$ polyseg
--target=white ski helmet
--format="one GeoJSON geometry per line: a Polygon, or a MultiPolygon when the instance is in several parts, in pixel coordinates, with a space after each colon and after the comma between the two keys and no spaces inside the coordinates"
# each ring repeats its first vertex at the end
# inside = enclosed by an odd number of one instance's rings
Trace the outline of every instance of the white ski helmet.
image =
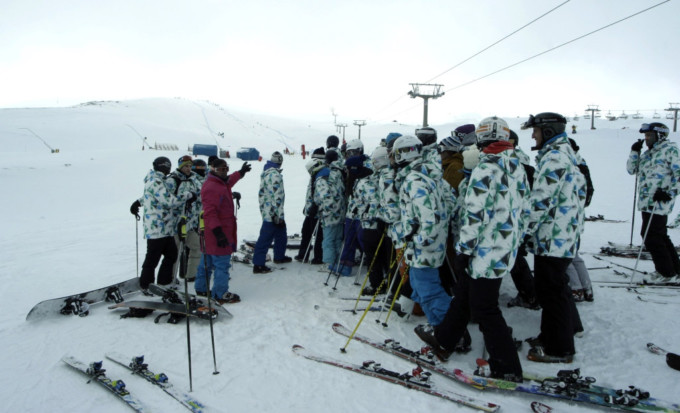
{"type": "Polygon", "coordinates": [[[396,139],[392,151],[394,155],[395,162],[397,166],[404,166],[422,157],[422,152],[423,144],[417,137],[410,135],[405,135],[396,139]]]}
{"type": "Polygon", "coordinates": [[[312,158],[311,160],[306,163],[305,167],[310,175],[313,175],[315,171],[316,171],[325,164],[324,160],[320,159],[312,158]]]}
{"type": "Polygon", "coordinates": [[[388,151],[386,147],[382,146],[378,146],[373,152],[371,157],[373,166],[375,170],[381,169],[389,164],[388,151]]]}
{"type": "Polygon", "coordinates": [[[482,147],[496,141],[508,141],[510,136],[510,129],[506,121],[500,118],[494,116],[492,117],[488,117],[482,120],[476,130],[477,140],[477,145],[482,147]]]}
{"type": "Polygon", "coordinates": [[[346,157],[348,158],[352,156],[363,155],[364,153],[364,146],[361,140],[357,139],[348,142],[346,146],[346,157]]]}

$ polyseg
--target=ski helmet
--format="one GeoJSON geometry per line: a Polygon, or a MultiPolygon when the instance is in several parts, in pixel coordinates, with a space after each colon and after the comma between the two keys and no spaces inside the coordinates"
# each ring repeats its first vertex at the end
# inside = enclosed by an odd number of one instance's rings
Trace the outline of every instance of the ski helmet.
{"type": "Polygon", "coordinates": [[[200,159],[196,159],[193,163],[192,168],[192,170],[201,176],[205,176],[206,172],[206,162],[200,159]]]}
{"type": "Polygon", "coordinates": [[[312,158],[311,160],[306,163],[305,167],[310,175],[312,175],[323,167],[324,163],[324,160],[320,159],[312,158]]]}
{"type": "Polygon", "coordinates": [[[647,124],[642,124],[639,132],[642,133],[651,132],[655,132],[656,137],[654,142],[652,144],[659,141],[666,139],[668,136],[670,131],[668,127],[664,124],[659,122],[655,122],[647,124]]]}
{"type": "Polygon", "coordinates": [[[416,136],[422,143],[425,146],[429,145],[433,143],[436,143],[437,139],[437,135],[436,130],[430,127],[423,127],[415,131],[416,136]]]}
{"type": "Polygon", "coordinates": [[[390,132],[385,139],[387,150],[391,150],[394,144],[394,141],[398,138],[402,136],[403,135],[397,132],[390,132]]]}
{"type": "Polygon", "coordinates": [[[530,115],[528,120],[522,124],[521,129],[524,130],[531,128],[538,127],[542,133],[543,140],[546,141],[559,134],[564,133],[567,121],[565,117],[557,113],[549,112],[544,112],[536,115],[530,115]]]}
{"type": "Polygon", "coordinates": [[[162,156],[157,158],[153,161],[153,170],[161,172],[166,175],[170,173],[171,169],[171,161],[166,157],[162,156]]]}
{"type": "Polygon", "coordinates": [[[480,147],[484,147],[491,143],[498,141],[508,141],[510,134],[510,130],[506,121],[500,118],[495,116],[491,117],[488,117],[482,120],[476,130],[477,144],[480,147]]]}
{"type": "Polygon", "coordinates": [[[378,146],[373,152],[371,157],[374,168],[377,170],[381,169],[389,164],[389,160],[387,148],[382,146],[378,146]]]}
{"type": "Polygon", "coordinates": [[[364,153],[364,146],[361,140],[357,139],[348,142],[345,149],[347,158],[354,156],[363,155],[364,153]]]}
{"type": "Polygon", "coordinates": [[[396,140],[393,146],[393,150],[396,166],[402,167],[420,158],[421,158],[423,145],[419,139],[411,135],[404,135],[396,140]]]}
{"type": "Polygon", "coordinates": [[[464,150],[465,146],[464,146],[460,137],[454,135],[454,136],[444,138],[439,144],[441,152],[460,152],[464,150]]]}
{"type": "Polygon", "coordinates": [[[325,159],[325,151],[323,147],[319,147],[313,151],[312,158],[315,159],[321,159],[321,160],[325,159]]]}
{"type": "Polygon", "coordinates": [[[277,151],[275,151],[272,155],[270,161],[277,164],[281,165],[283,162],[283,157],[281,153],[277,151]]]}
{"type": "Polygon", "coordinates": [[[460,138],[463,145],[467,147],[476,143],[475,124],[466,124],[458,127],[450,133],[452,137],[456,136],[460,138]]]}
{"type": "Polygon", "coordinates": [[[326,147],[329,148],[337,148],[339,145],[339,139],[338,137],[334,135],[331,135],[327,138],[326,143],[326,147]]]}
{"type": "Polygon", "coordinates": [[[518,139],[518,135],[512,130],[510,130],[510,134],[509,141],[514,145],[512,146],[517,147],[519,138],[518,139]]]}

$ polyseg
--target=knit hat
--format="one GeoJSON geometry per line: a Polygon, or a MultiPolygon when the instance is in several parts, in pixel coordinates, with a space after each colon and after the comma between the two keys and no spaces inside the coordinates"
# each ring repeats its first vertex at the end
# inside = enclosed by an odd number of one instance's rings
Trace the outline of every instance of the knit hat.
{"type": "Polygon", "coordinates": [[[325,159],[325,151],[323,147],[319,147],[313,151],[312,158],[315,159],[325,159]]]}
{"type": "Polygon", "coordinates": [[[337,148],[339,144],[339,139],[338,137],[334,135],[331,135],[327,138],[326,145],[329,148],[337,148]]]}
{"type": "Polygon", "coordinates": [[[208,159],[208,164],[209,166],[213,166],[213,162],[217,159],[219,159],[218,157],[214,155],[210,155],[208,159]]]}
{"type": "Polygon", "coordinates": [[[334,150],[330,150],[326,151],[325,156],[325,160],[327,164],[330,164],[335,161],[338,160],[339,156],[337,150],[333,149],[334,150]]]}
{"type": "Polygon", "coordinates": [[[402,136],[402,134],[395,132],[390,132],[385,139],[386,145],[389,149],[390,148],[393,146],[395,140],[400,137],[402,136]]]}
{"type": "Polygon", "coordinates": [[[271,162],[281,165],[283,162],[283,157],[281,153],[277,151],[275,151],[272,155],[270,161],[271,159],[271,162]]]}
{"type": "Polygon", "coordinates": [[[180,157],[178,160],[178,164],[177,169],[179,170],[185,166],[190,166],[194,163],[191,157],[192,156],[187,155],[180,157]]]}

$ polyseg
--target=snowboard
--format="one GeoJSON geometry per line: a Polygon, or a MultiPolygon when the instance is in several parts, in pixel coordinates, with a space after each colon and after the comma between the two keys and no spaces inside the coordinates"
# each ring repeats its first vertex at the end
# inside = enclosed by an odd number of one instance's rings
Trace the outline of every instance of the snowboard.
{"type": "Polygon", "coordinates": [[[128,280],[104,287],[86,292],[58,298],[42,301],[35,305],[29,312],[26,317],[26,321],[32,321],[54,316],[67,315],[88,316],[91,306],[103,302],[111,302],[116,303],[124,301],[124,296],[141,291],[139,284],[139,278],[135,277],[128,280]]]}
{"type": "Polygon", "coordinates": [[[187,312],[184,304],[168,303],[152,301],[126,301],[109,306],[108,309],[130,308],[156,311],[157,310],[167,313],[183,315],[207,320],[211,318],[216,319],[219,313],[213,306],[212,313],[211,313],[208,308],[203,306],[199,307],[190,307],[189,312],[187,312]]]}
{"type": "MultiPolygon", "coordinates": [[[[287,237],[287,244],[286,249],[300,249],[301,241],[301,236],[298,234],[294,234],[287,237]]],[[[244,242],[248,247],[254,248],[258,239],[253,240],[249,240],[245,239],[244,242]]],[[[273,248],[273,242],[270,246],[270,248],[273,248]]]]}

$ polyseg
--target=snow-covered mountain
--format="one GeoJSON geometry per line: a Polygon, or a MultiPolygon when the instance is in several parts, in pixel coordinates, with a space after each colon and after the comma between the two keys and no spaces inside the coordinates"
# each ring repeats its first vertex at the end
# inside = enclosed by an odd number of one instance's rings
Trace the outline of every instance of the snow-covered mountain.
{"type": "MultiPolygon", "coordinates": [[[[267,160],[273,151],[287,148],[297,153],[303,143],[308,150],[324,145],[327,136],[336,132],[330,116],[328,122],[284,119],[227,109],[213,103],[174,99],[152,99],[135,101],[93,102],[70,108],[0,109],[0,165],[2,233],[0,240],[0,283],[2,290],[0,388],[6,411],[125,411],[122,403],[64,365],[59,358],[68,353],[86,361],[102,360],[107,350],[132,355],[144,354],[152,367],[166,373],[179,389],[188,390],[186,326],[152,322],[153,318],[119,319],[121,313],[99,305],[85,318],[65,316],[37,322],[25,322],[26,313],[39,301],[81,292],[129,279],[137,274],[136,252],[143,261],[145,246],[141,227],[129,213],[129,206],[142,192],[143,178],[155,157],[165,155],[174,162],[195,143],[216,144],[232,153],[229,163],[234,171],[243,163],[232,156],[239,147],[256,147],[267,160]],[[149,143],[176,144],[178,151],[141,150],[144,136],[149,143]]],[[[337,292],[323,284],[328,274],[295,262],[269,275],[254,275],[248,266],[233,264],[231,288],[243,301],[228,307],[235,317],[215,322],[216,360],[220,374],[214,375],[208,323],[197,321],[191,324],[193,395],[220,412],[370,412],[470,410],[433,397],[296,357],[290,349],[296,343],[346,361],[380,360],[387,368],[408,372],[410,364],[353,341],[342,355],[346,339],[332,332],[331,325],[336,320],[353,329],[360,317],[340,310],[353,307],[353,302],[339,299],[359,294],[352,277],[340,279],[337,292]]],[[[594,302],[578,305],[587,332],[576,341],[577,354],[572,366],[544,365],[526,360],[526,346],[520,351],[524,370],[551,375],[559,368],[581,367],[584,374],[596,377],[600,383],[621,389],[633,384],[650,391],[654,397],[678,402],[678,372],[667,368],[663,359],[646,351],[645,344],[650,340],[672,351],[680,352],[679,290],[645,291],[638,294],[597,284],[594,302]]],[[[575,136],[594,177],[595,196],[587,214],[627,221],[623,223],[587,222],[581,250],[594,282],[623,280],[593,256],[607,241],[630,242],[635,178],[625,173],[626,158],[641,123],[652,119],[596,120],[596,130],[590,130],[590,120],[579,119],[575,136]]],[[[283,164],[286,193],[286,219],[289,233],[300,232],[307,175],[301,155],[288,155],[283,164]]],[[[255,161],[252,172],[234,187],[244,195],[238,218],[239,238],[257,238],[261,220],[256,202],[262,164],[255,161]]],[[[361,334],[378,338],[394,337],[407,347],[418,348],[422,344],[411,330],[425,319],[392,317],[387,328],[375,322],[378,313],[369,313],[359,328],[361,334]]],[[[160,391],[105,359],[108,376],[125,379],[129,390],[144,398],[156,411],[179,412],[185,409],[160,391]]],[[[501,306],[518,339],[537,335],[540,312],[504,307],[516,290],[509,279],[502,284],[501,306]]],[[[450,389],[500,404],[504,412],[529,411],[530,397],[494,392],[482,393],[435,376],[433,380],[450,389]]],[[[388,132],[412,133],[416,125],[365,125],[360,132],[369,153],[388,132]]],[[[449,364],[470,370],[482,353],[482,334],[472,325],[473,352],[455,356],[449,364]]],[[[520,145],[530,154],[530,132],[518,129],[525,118],[508,118],[509,125],[520,135],[520,145]]],[[[587,412],[589,407],[552,400],[542,400],[561,412],[587,412]]],[[[442,138],[458,125],[480,119],[455,119],[448,125],[432,125],[442,138]]],[[[638,212],[634,215],[633,243],[640,244],[638,212]]],[[[639,268],[646,271],[654,269],[650,261],[641,261],[639,268]]],[[[669,230],[676,245],[680,240],[680,230],[669,230]]],[[[347,140],[355,138],[357,130],[347,127],[347,140]]],[[[631,267],[635,260],[613,259],[631,267]]],[[[678,142],[678,134],[673,132],[670,139],[678,142]]]]}

